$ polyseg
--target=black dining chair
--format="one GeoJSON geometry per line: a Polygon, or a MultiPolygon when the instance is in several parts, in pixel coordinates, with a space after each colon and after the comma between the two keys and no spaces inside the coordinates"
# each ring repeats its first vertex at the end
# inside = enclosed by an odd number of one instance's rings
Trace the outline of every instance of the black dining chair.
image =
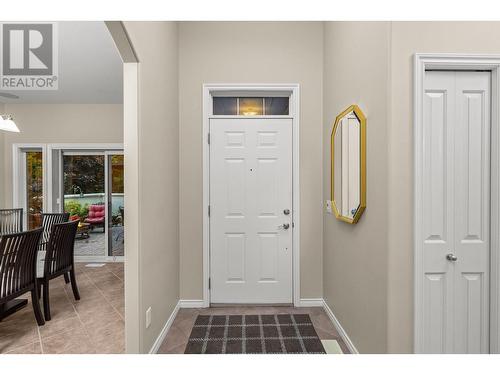
{"type": "MultiPolygon", "coordinates": [[[[38,273],[43,273],[43,262],[45,258],[46,249],[49,239],[51,231],[53,225],[69,221],[70,213],[41,213],[43,231],[38,254],[38,266],[39,268],[38,273]]],[[[64,279],[67,285],[70,282],[68,274],[64,274],[64,279]]]]}
{"type": "Polygon", "coordinates": [[[7,234],[18,233],[23,231],[23,208],[17,208],[15,209],[0,209],[0,236],[7,234]]]}
{"type": "Polygon", "coordinates": [[[38,288],[36,276],[36,255],[40,238],[42,233],[42,227],[31,231],[2,235],[0,238],[0,306],[18,297],[27,292],[31,292],[31,298],[36,321],[40,326],[45,324],[39,303],[38,288]]]}
{"type": "Polygon", "coordinates": [[[42,233],[41,245],[45,246],[49,239],[51,231],[53,225],[68,222],[70,214],[68,213],[41,213],[42,220],[43,234],[42,233]]]}
{"type": "Polygon", "coordinates": [[[52,226],[46,250],[43,275],[39,275],[38,282],[43,288],[43,301],[45,320],[51,321],[49,289],[49,281],[69,273],[70,277],[71,285],[75,300],[79,300],[80,296],[76,282],[74,262],[74,244],[78,223],[78,221],[64,222],[66,223],[55,224],[52,226]]]}

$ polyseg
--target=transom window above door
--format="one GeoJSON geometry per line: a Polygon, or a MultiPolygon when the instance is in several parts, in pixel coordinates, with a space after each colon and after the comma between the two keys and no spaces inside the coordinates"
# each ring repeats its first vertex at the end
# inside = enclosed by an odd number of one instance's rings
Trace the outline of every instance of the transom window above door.
{"type": "Polygon", "coordinates": [[[241,116],[278,116],[289,115],[289,97],[278,96],[274,97],[237,97],[233,96],[229,97],[223,96],[215,96],[213,99],[213,115],[232,116],[238,115],[241,116]]]}

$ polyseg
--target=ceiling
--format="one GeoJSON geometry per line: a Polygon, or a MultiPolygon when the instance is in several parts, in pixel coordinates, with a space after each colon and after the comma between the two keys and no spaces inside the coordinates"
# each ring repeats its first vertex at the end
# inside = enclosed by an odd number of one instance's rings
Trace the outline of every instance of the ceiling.
{"type": "Polygon", "coordinates": [[[104,22],[67,22],[58,22],[59,58],[58,90],[37,91],[21,90],[14,90],[10,91],[0,90],[0,94],[11,94],[19,96],[19,99],[7,98],[0,96],[0,103],[69,103],[76,104],[123,103],[123,66],[121,58],[108,30],[104,22]]]}

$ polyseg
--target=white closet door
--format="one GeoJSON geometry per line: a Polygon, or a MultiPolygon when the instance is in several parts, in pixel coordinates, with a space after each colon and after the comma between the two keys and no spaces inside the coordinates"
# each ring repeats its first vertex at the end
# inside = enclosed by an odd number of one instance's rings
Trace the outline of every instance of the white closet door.
{"type": "Polygon", "coordinates": [[[489,148],[490,116],[490,72],[426,72],[424,87],[424,123],[422,220],[423,272],[421,281],[423,293],[421,311],[423,315],[423,339],[424,351],[430,353],[487,353],[489,349],[488,325],[489,297],[489,148]]]}

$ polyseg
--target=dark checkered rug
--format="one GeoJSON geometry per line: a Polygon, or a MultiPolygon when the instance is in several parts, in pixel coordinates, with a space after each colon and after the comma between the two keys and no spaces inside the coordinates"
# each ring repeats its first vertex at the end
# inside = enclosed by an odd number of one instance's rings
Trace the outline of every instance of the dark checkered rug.
{"type": "Polygon", "coordinates": [[[278,315],[198,315],[185,350],[185,354],[240,354],[244,353],[251,354],[256,353],[283,354],[287,353],[292,354],[326,354],[323,346],[315,330],[308,314],[282,314],[278,315]]]}

